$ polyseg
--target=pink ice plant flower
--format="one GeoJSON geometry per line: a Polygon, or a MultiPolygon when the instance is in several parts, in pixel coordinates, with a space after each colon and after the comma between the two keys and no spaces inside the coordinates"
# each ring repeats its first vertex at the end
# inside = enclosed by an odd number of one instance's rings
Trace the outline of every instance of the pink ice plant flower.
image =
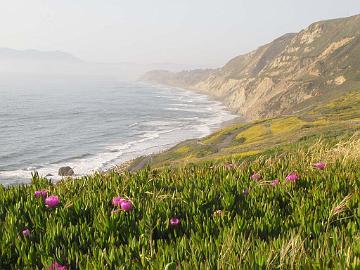
{"type": "Polygon", "coordinates": [[[60,202],[60,201],[59,197],[55,195],[52,195],[48,197],[45,200],[45,204],[47,208],[53,208],[57,207],[60,202]]]}
{"type": "Polygon", "coordinates": [[[254,172],[251,176],[251,179],[257,181],[261,179],[261,177],[259,173],[254,172]]]}
{"type": "Polygon", "coordinates": [[[27,228],[25,228],[22,232],[23,236],[27,237],[30,236],[30,230],[27,228]]]}
{"type": "Polygon", "coordinates": [[[171,226],[175,226],[174,227],[179,225],[181,221],[180,220],[179,218],[174,217],[172,218],[171,218],[169,222],[171,226]]]}
{"type": "Polygon", "coordinates": [[[127,201],[125,199],[119,196],[118,197],[114,197],[112,200],[112,204],[115,206],[121,206],[121,204],[123,201],[127,201]]]}
{"type": "Polygon", "coordinates": [[[274,179],[271,184],[272,186],[276,186],[276,185],[280,184],[280,180],[278,179],[274,179]]]}
{"type": "Polygon", "coordinates": [[[55,261],[55,262],[52,263],[50,267],[51,270],[67,270],[68,268],[66,266],[62,265],[55,261]]]}
{"type": "Polygon", "coordinates": [[[36,190],[34,194],[36,198],[43,197],[45,199],[47,196],[48,191],[46,190],[36,190]]]}
{"type": "Polygon", "coordinates": [[[313,163],[314,168],[321,170],[324,170],[326,167],[326,163],[322,162],[318,162],[314,164],[313,163]]]}
{"type": "Polygon", "coordinates": [[[299,180],[299,175],[295,172],[290,173],[286,178],[286,181],[289,182],[297,182],[295,181],[299,180]]]}
{"type": "Polygon", "coordinates": [[[128,200],[123,200],[120,204],[121,209],[124,211],[128,212],[132,210],[133,208],[133,207],[132,203],[128,200]]]}
{"type": "Polygon", "coordinates": [[[34,195],[35,195],[36,198],[39,198],[41,195],[41,191],[35,191],[34,195]]]}
{"type": "Polygon", "coordinates": [[[243,190],[243,195],[247,196],[249,193],[249,188],[248,190],[247,188],[243,190]]]}

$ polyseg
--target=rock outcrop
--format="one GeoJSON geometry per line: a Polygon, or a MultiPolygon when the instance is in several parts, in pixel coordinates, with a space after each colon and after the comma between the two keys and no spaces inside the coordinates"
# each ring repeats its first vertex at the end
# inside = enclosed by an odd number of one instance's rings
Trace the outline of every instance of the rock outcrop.
{"type": "Polygon", "coordinates": [[[73,176],[74,174],[74,172],[72,168],[68,166],[64,166],[66,167],[61,167],[58,172],[59,176],[73,176]]]}

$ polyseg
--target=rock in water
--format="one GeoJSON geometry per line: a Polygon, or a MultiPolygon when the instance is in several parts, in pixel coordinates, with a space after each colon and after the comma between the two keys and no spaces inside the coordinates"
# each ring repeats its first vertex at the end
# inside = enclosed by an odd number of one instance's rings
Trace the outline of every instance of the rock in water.
{"type": "Polygon", "coordinates": [[[72,168],[68,166],[64,167],[61,167],[58,172],[59,176],[70,176],[74,175],[74,172],[72,168]]]}

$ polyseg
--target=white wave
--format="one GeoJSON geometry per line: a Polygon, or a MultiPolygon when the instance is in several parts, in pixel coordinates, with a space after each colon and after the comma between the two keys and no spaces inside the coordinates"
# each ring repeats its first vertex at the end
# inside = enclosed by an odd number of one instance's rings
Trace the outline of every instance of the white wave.
{"type": "Polygon", "coordinates": [[[141,125],[145,126],[156,127],[169,126],[173,126],[180,123],[181,122],[175,121],[161,121],[157,120],[155,121],[156,120],[152,121],[143,122],[141,125]]]}
{"type": "Polygon", "coordinates": [[[128,127],[133,127],[138,125],[138,122],[136,122],[134,123],[129,125],[128,127]]]}
{"type": "Polygon", "coordinates": [[[193,109],[189,108],[180,108],[172,107],[168,107],[166,108],[165,109],[165,110],[172,111],[181,111],[188,112],[203,113],[205,111],[210,110],[207,108],[191,108],[193,109]]]}
{"type": "MultiPolygon", "coordinates": [[[[176,102],[170,106],[178,106],[166,108],[169,110],[184,111],[199,113],[207,112],[208,116],[204,117],[197,116],[164,121],[156,120],[144,122],[136,122],[128,126],[131,127],[138,126],[151,127],[148,129],[156,128],[156,130],[145,130],[132,141],[106,146],[103,152],[88,156],[81,157],[54,164],[42,164],[42,167],[37,170],[42,177],[51,174],[50,178],[56,181],[62,178],[58,174],[58,168],[65,166],[69,166],[73,168],[77,176],[80,176],[107,169],[121,162],[140,156],[159,152],[174,145],[179,142],[187,139],[191,139],[208,135],[215,129],[219,127],[222,122],[230,120],[236,117],[236,116],[226,111],[224,106],[218,101],[212,101],[206,96],[181,89],[175,89],[180,92],[171,96],[175,99],[182,98],[184,103],[176,102]],[[194,104],[186,104],[190,102],[194,102],[194,104]]],[[[0,171],[0,183],[8,183],[29,182],[31,178],[31,172],[36,168],[31,167],[22,170],[4,171],[0,171]],[[19,179],[18,181],[13,179],[19,179]]],[[[174,88],[166,88],[166,91],[174,91],[174,88]]]]}

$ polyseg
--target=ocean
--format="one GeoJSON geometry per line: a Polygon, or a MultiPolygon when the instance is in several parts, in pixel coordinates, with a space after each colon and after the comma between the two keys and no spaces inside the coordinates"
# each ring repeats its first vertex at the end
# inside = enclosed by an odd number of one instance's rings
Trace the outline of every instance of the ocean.
{"type": "Polygon", "coordinates": [[[170,147],[181,141],[207,135],[220,126],[222,122],[227,121],[235,117],[218,102],[211,100],[206,96],[179,88],[150,85],[138,82],[126,82],[113,79],[58,77],[49,78],[26,76],[20,79],[10,78],[0,80],[0,184],[4,185],[31,182],[31,172],[37,171],[43,176],[50,174],[54,181],[59,180],[58,171],[61,166],[69,166],[73,168],[76,175],[81,176],[97,171],[107,170],[115,165],[138,156],[158,152],[170,147]]]}

